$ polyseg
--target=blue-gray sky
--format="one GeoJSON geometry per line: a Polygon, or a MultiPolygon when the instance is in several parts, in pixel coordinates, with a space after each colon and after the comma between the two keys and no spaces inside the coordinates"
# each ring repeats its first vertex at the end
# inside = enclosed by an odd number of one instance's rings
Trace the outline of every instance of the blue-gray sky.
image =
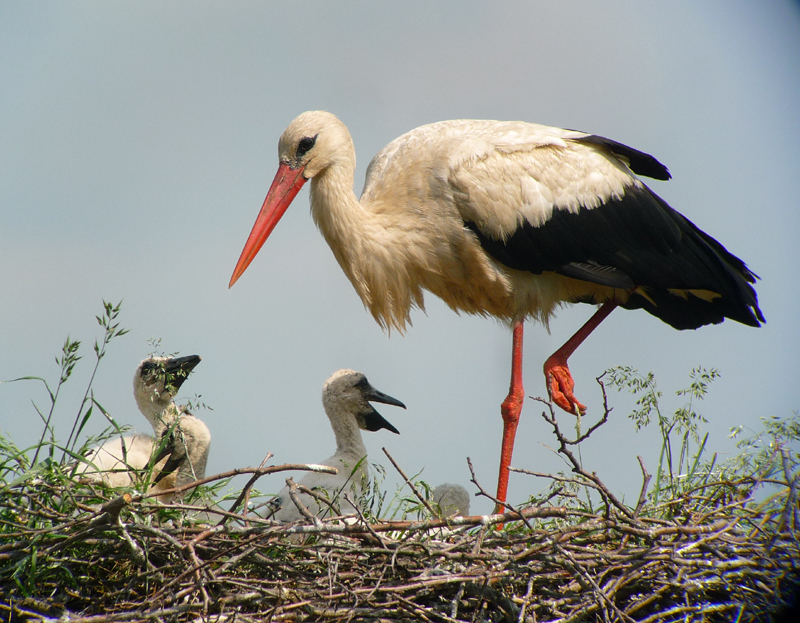
{"type": "MultiPolygon", "coordinates": [[[[452,118],[519,119],[601,134],[652,154],[671,168],[672,182],[647,182],[665,200],[740,256],[762,279],[757,288],[767,324],[759,330],[732,323],[679,333],[644,312],[616,311],[570,360],[580,398],[596,416],[602,401],[593,377],[617,363],[655,371],[669,410],[683,404],[671,393],[686,384],[691,367],[703,365],[723,372],[701,410],[710,421],[711,451],[732,452],[727,429],[740,424],[756,429],[760,417],[788,415],[800,407],[797,312],[800,221],[797,188],[800,166],[800,12],[793,2],[510,2],[502,5],[464,2],[218,3],[194,2],[6,2],[0,5],[0,196],[3,280],[0,380],[35,374],[56,380],[54,358],[67,335],[84,342],[84,358],[59,401],[56,429],[66,438],[91,369],[91,342],[101,334],[94,320],[103,300],[123,301],[122,324],[131,332],[112,344],[95,381],[95,396],[121,422],[146,430],[132,398],[132,371],[150,349],[147,338],[161,338],[162,350],[201,355],[204,360],[184,386],[184,396],[199,394],[215,410],[200,412],[214,434],[208,473],[256,464],[271,450],[275,462],[316,461],[331,454],[334,442],[320,403],[321,384],[336,368],[363,370],[376,387],[406,402],[409,410],[379,409],[403,434],[364,433],[371,457],[387,464],[379,448],[385,444],[409,474],[419,472],[431,483],[469,480],[465,457],[471,456],[484,486],[495,487],[501,428],[499,405],[508,389],[511,341],[509,329],[491,320],[456,315],[431,295],[407,335],[385,335],[366,312],[309,217],[307,190],[302,191],[245,275],[230,292],[226,285],[277,167],[277,141],[285,126],[303,110],[329,109],[350,127],[358,153],[357,194],[371,156],[393,138],[421,124],[452,118]]],[[[612,394],[612,421],[582,447],[585,465],[629,496],[639,487],[637,453],[654,469],[658,446],[656,433],[634,433],[627,396],[612,394]]],[[[593,311],[584,305],[562,310],[547,330],[527,325],[524,378],[528,396],[545,394],[541,364],[593,311]]],[[[40,385],[0,385],[0,428],[22,447],[36,442],[42,427],[30,401],[48,403],[40,385]]],[[[563,469],[546,445],[554,440],[530,400],[523,409],[513,465],[539,471],[563,469]]],[[[530,477],[514,475],[509,500],[518,502],[545,486],[530,477]]],[[[277,476],[260,487],[279,490],[284,482],[277,476]]]]}

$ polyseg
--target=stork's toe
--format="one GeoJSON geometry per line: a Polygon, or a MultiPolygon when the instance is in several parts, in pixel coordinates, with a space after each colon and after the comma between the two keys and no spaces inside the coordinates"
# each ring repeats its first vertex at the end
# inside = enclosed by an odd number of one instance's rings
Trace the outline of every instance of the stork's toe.
{"type": "Polygon", "coordinates": [[[562,409],[575,415],[586,413],[586,406],[581,403],[575,396],[573,392],[575,383],[566,363],[558,363],[548,360],[544,367],[547,380],[548,391],[553,402],[562,409]]]}

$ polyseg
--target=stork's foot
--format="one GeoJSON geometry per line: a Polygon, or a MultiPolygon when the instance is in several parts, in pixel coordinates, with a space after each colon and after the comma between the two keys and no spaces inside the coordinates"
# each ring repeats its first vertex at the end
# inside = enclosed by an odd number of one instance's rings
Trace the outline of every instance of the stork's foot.
{"type": "Polygon", "coordinates": [[[575,415],[583,415],[586,411],[586,406],[578,401],[573,392],[575,383],[567,365],[566,361],[561,362],[551,357],[545,362],[544,371],[547,381],[548,391],[553,402],[558,406],[564,410],[575,415]]]}

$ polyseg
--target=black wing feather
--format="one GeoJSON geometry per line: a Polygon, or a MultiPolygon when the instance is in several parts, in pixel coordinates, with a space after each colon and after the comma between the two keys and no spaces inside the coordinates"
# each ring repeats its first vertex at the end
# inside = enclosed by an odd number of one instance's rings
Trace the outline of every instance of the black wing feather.
{"type": "Polygon", "coordinates": [[[582,142],[590,143],[602,146],[608,149],[613,153],[618,156],[624,157],[629,163],[629,168],[636,174],[663,181],[671,179],[671,176],[666,166],[661,163],[654,157],[646,153],[639,151],[621,143],[602,137],[595,135],[589,135],[575,140],[582,142]]]}
{"type": "MultiPolygon", "coordinates": [[[[750,286],[757,278],[740,259],[730,253],[717,241],[670,207],[645,186],[629,186],[622,197],[609,199],[604,205],[576,212],[555,208],[549,220],[538,226],[526,222],[503,241],[483,233],[472,221],[464,224],[476,234],[483,248],[499,262],[513,269],[535,273],[552,272],[602,285],[630,290],[635,286],[641,287],[647,296],[634,292],[622,306],[631,309],[642,308],[678,329],[696,328],[708,324],[721,322],[725,317],[756,327],[765,320],[758,306],[755,290],[750,286]],[[690,294],[685,298],[668,290],[706,290],[721,295],[710,302],[690,294]]],[[[642,154],[628,148],[628,153],[622,153],[634,163],[631,153],[642,154]]],[[[620,145],[606,140],[610,144],[618,149],[620,145]]],[[[650,166],[638,161],[637,167],[650,166]]]]}

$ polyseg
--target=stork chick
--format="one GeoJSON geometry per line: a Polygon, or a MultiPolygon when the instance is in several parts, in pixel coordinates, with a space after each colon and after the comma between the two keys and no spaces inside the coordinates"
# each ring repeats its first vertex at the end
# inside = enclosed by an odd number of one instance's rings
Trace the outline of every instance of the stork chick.
{"type": "MultiPolygon", "coordinates": [[[[360,431],[365,430],[374,432],[385,428],[398,435],[398,430],[373,408],[370,401],[406,408],[402,402],[377,390],[371,386],[364,374],[351,370],[343,369],[334,373],[323,385],[322,400],[325,412],[329,419],[336,441],[336,451],[331,457],[318,463],[336,468],[338,474],[309,473],[300,479],[298,484],[302,485],[334,503],[345,515],[355,512],[353,506],[344,500],[343,493],[348,491],[354,499],[358,498],[369,478],[369,471],[366,460],[367,454],[360,431]]],[[[270,503],[270,507],[277,509],[272,518],[285,522],[301,519],[302,515],[290,498],[288,485],[270,503]]],[[[330,509],[306,493],[298,493],[300,501],[315,515],[331,515],[330,509]]]]}
{"type": "MultiPolygon", "coordinates": [[[[153,478],[149,493],[163,491],[202,478],[205,472],[211,437],[206,424],[184,408],[176,406],[173,399],[188,375],[202,360],[198,355],[176,358],[154,357],[143,360],[136,369],[133,382],[135,399],[140,411],[152,426],[154,435],[136,434],[116,437],[93,449],[86,456],[87,463],[81,463],[76,471],[94,479],[102,480],[111,487],[132,487],[142,479],[142,472],[153,462],[153,478]]],[[[167,494],[156,496],[161,503],[173,502],[175,495],[167,494]]]]}
{"type": "Polygon", "coordinates": [[[466,489],[462,485],[448,483],[444,483],[434,488],[432,496],[433,500],[438,506],[442,517],[448,517],[457,515],[464,516],[468,516],[470,508],[470,497],[466,489]]]}

